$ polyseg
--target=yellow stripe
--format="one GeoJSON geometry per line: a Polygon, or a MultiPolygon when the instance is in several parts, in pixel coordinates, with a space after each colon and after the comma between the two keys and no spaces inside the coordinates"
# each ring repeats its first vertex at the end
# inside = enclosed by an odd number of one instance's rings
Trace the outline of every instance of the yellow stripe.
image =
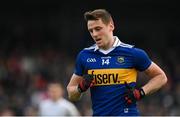
{"type": "Polygon", "coordinates": [[[95,79],[95,85],[93,86],[109,85],[120,84],[124,84],[125,80],[127,83],[136,82],[137,76],[137,71],[134,69],[91,69],[93,70],[88,70],[88,74],[93,74],[95,79]]]}

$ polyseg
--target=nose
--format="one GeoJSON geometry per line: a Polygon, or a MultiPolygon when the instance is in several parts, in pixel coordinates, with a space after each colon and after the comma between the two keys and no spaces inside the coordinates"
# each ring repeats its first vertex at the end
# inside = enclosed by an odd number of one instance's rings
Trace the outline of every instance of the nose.
{"type": "Polygon", "coordinates": [[[98,32],[94,30],[93,30],[91,34],[93,38],[94,37],[97,37],[98,36],[98,32]]]}

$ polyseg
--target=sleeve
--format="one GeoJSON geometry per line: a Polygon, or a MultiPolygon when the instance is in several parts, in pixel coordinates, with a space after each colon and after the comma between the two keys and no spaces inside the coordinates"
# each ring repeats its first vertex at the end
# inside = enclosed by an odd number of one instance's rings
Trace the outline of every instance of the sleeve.
{"type": "Polygon", "coordinates": [[[83,52],[80,52],[77,57],[76,60],[74,72],[76,75],[82,76],[83,74],[84,68],[83,63],[82,59],[83,60],[82,56],[83,58],[82,53],[83,52]]]}
{"type": "Polygon", "coordinates": [[[133,53],[134,55],[135,60],[134,58],[134,60],[135,68],[140,71],[144,71],[145,70],[151,65],[152,61],[151,60],[145,51],[141,49],[135,48],[134,49],[133,53]]]}

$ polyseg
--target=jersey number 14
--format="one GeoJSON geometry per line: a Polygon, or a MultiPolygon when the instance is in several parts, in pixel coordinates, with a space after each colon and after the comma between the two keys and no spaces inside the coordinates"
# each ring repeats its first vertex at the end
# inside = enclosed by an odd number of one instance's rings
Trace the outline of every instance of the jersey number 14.
{"type": "Polygon", "coordinates": [[[109,59],[102,59],[102,65],[106,65],[104,64],[109,65],[110,61],[109,63],[109,59]]]}

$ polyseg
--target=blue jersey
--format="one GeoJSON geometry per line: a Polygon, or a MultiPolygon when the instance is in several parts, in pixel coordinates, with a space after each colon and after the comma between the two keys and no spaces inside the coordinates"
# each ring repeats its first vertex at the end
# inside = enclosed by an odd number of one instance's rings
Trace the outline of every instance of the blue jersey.
{"type": "Polygon", "coordinates": [[[139,115],[138,109],[136,108],[136,104],[127,105],[124,99],[125,86],[124,84],[125,80],[130,86],[135,87],[136,83],[137,75],[137,71],[143,71],[149,67],[151,63],[151,61],[146,53],[141,49],[136,48],[131,45],[126,44],[122,43],[116,36],[116,40],[114,44],[112,49],[108,52],[106,53],[99,50],[96,45],[86,48],[79,53],[77,57],[75,68],[75,74],[81,76],[83,76],[83,74],[93,74],[95,79],[95,83],[93,87],[90,88],[91,92],[91,96],[93,113],[94,116],[108,116],[135,115],[139,115]]]}

